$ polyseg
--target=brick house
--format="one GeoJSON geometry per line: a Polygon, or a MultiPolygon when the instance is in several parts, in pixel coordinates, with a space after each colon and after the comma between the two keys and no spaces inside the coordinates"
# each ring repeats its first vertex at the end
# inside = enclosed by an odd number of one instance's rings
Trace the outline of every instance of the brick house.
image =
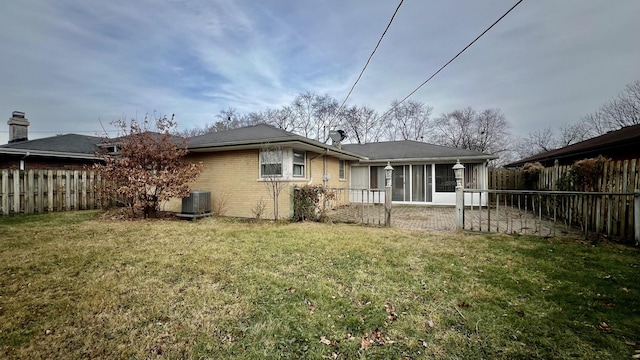
{"type": "MultiPolygon", "coordinates": [[[[204,166],[201,175],[190,187],[194,190],[210,191],[214,201],[224,201],[227,216],[254,217],[253,211],[260,202],[266,204],[263,218],[273,218],[273,204],[269,189],[274,180],[283,187],[279,197],[279,217],[286,218],[292,215],[292,190],[294,186],[319,185],[345,190],[349,197],[344,201],[364,202],[363,190],[384,194],[384,167],[388,164],[394,166],[392,196],[393,203],[423,205],[455,205],[455,181],[452,167],[458,159],[466,166],[465,184],[467,188],[487,189],[487,162],[496,157],[487,154],[413,141],[395,141],[364,144],[347,144],[335,146],[319,142],[269,125],[261,124],[252,126],[196,136],[188,140],[188,161],[202,162],[204,166]],[[347,189],[358,189],[351,192],[347,189]]],[[[100,160],[93,155],[105,149],[116,153],[116,149],[106,149],[102,138],[75,134],[67,134],[28,141],[28,122],[22,113],[16,112],[9,122],[12,136],[9,144],[0,146],[0,169],[19,169],[46,168],[79,169],[100,160]]],[[[164,204],[163,210],[181,212],[180,198],[164,204]]],[[[366,197],[366,201],[383,202],[383,196],[373,200],[366,197]]]]}
{"type": "MultiPolygon", "coordinates": [[[[252,217],[252,209],[260,202],[272,204],[268,189],[268,182],[275,177],[285,185],[279,199],[279,217],[288,217],[292,212],[291,187],[298,185],[324,185],[332,188],[384,190],[384,166],[389,163],[394,167],[392,197],[393,203],[424,205],[455,205],[455,181],[452,167],[458,159],[467,167],[465,183],[467,187],[487,189],[487,162],[496,156],[465,150],[412,141],[396,141],[336,146],[326,144],[267,125],[262,124],[242,128],[208,134],[191,138],[188,143],[190,153],[187,159],[204,163],[203,172],[192,186],[194,190],[211,191],[213,197],[224,198],[228,216],[252,217]]],[[[172,211],[180,211],[180,203],[174,200],[165,209],[172,211]]],[[[363,201],[362,192],[351,192],[350,201],[363,201]]],[[[273,218],[272,207],[267,206],[265,217],[273,218]]],[[[385,201],[379,197],[372,202],[385,201]]]]}
{"type": "MultiPolygon", "coordinates": [[[[262,124],[242,128],[208,134],[191,138],[187,144],[189,151],[188,160],[202,162],[204,166],[201,175],[190,188],[197,190],[211,191],[214,201],[225,200],[227,216],[254,217],[252,210],[261,202],[267,204],[264,217],[273,218],[272,198],[269,192],[269,183],[273,180],[280,182],[283,187],[279,197],[279,217],[288,218],[292,212],[291,195],[292,187],[309,184],[326,186],[334,188],[349,188],[349,163],[363,159],[360,155],[267,125],[262,124]]],[[[164,209],[171,211],[180,211],[180,202],[171,201],[164,209]]]]}
{"type": "Polygon", "coordinates": [[[99,160],[93,155],[101,150],[99,146],[103,140],[99,137],[74,134],[67,134],[33,140],[28,140],[28,130],[29,122],[24,113],[15,111],[7,123],[9,127],[9,144],[0,145],[0,169],[45,169],[78,170],[99,160]]]}

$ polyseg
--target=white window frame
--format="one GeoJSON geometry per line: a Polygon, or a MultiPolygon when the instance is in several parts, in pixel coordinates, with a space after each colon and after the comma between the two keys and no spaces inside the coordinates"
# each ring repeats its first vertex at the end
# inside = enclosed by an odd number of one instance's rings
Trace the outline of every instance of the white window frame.
{"type": "Polygon", "coordinates": [[[275,149],[273,150],[266,150],[260,151],[260,177],[264,178],[283,177],[284,170],[283,151],[279,149],[275,149]],[[273,165],[278,163],[280,166],[280,170],[279,174],[264,174],[264,169],[265,165],[273,165]]]}
{"type": "Polygon", "coordinates": [[[339,180],[346,180],[346,160],[339,160],[339,180]]]}
{"type": "Polygon", "coordinates": [[[301,150],[297,150],[293,149],[292,152],[292,176],[298,178],[305,178],[306,176],[306,152],[301,150]],[[296,154],[301,154],[302,156],[302,160],[300,161],[296,161],[296,154]],[[296,174],[296,166],[301,167],[302,170],[300,174],[296,174]]]}

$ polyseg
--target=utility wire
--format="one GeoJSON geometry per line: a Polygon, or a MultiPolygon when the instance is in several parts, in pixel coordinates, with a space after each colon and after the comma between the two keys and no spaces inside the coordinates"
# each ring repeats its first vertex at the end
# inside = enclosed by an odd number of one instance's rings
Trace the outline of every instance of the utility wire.
{"type": "Polygon", "coordinates": [[[383,118],[391,112],[415,93],[426,84],[465,51],[470,47],[486,33],[492,28],[514,9],[524,0],[520,0],[515,4],[492,24],[479,35],[465,47],[446,63],[441,67],[427,79],[400,101],[382,115],[381,118],[383,118]]]}
{"type": "Polygon", "coordinates": [[[340,110],[342,109],[352,93],[355,87],[358,83],[370,62],[373,56],[374,55],[391,25],[395,17],[403,2],[403,0],[401,0],[398,5],[384,31],[378,41],[376,45],[365,64],[358,77],[352,86],[350,90],[340,106],[337,110],[335,114],[339,114],[340,110]]]}

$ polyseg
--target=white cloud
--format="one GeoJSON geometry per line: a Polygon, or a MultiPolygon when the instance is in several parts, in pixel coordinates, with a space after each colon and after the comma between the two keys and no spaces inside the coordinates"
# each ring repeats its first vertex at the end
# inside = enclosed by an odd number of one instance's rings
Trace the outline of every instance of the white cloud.
{"type": "MultiPolygon", "coordinates": [[[[24,110],[31,121],[31,138],[51,135],[57,132],[99,131],[98,119],[108,122],[119,117],[143,116],[146,112],[176,113],[182,128],[211,122],[219,111],[233,106],[244,113],[287,104],[300,92],[326,93],[342,101],[394,11],[397,3],[325,1],[321,2],[189,1],[106,1],[100,2],[35,0],[5,3],[0,14],[0,117],[8,118],[13,110],[24,110]]],[[[524,2],[500,23],[413,97],[434,107],[434,115],[467,106],[501,108],[519,133],[577,120],[614,96],[624,85],[640,77],[640,51],[635,44],[640,25],[635,18],[640,11],[640,2],[629,0],[611,1],[540,1],[524,2]]],[[[405,2],[367,70],[351,97],[350,104],[366,104],[384,112],[392,100],[404,97],[512,5],[511,1],[496,0],[488,2],[461,0],[441,3],[425,2],[405,2]]],[[[0,143],[6,142],[8,128],[0,129],[0,143]]]]}

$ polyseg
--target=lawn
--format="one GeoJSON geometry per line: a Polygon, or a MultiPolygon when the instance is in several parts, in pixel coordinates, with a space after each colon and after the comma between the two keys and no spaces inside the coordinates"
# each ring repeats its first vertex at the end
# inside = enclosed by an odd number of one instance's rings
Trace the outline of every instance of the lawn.
{"type": "Polygon", "coordinates": [[[129,222],[106,220],[97,211],[0,218],[0,358],[74,358],[309,359],[524,358],[596,358],[631,359],[640,349],[640,250],[608,243],[595,245],[577,240],[451,233],[421,233],[385,228],[307,223],[255,223],[207,218],[196,222],[162,220],[129,222]]]}

